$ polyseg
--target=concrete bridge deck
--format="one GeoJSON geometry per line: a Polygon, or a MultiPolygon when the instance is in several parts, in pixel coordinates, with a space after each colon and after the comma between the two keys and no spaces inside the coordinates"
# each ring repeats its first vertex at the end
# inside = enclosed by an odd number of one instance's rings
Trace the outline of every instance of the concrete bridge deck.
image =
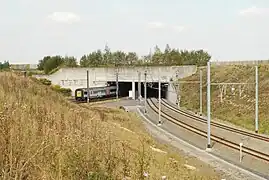
{"type": "Polygon", "coordinates": [[[89,72],[89,86],[92,87],[104,86],[107,82],[116,81],[116,72],[118,72],[118,81],[121,82],[140,82],[138,81],[144,82],[144,73],[147,72],[147,82],[159,82],[159,76],[162,83],[167,83],[171,81],[171,80],[183,78],[191,75],[195,73],[198,67],[194,66],[149,66],[147,67],[121,67],[117,69],[109,67],[91,68],[64,68],[60,69],[56,72],[54,74],[42,76],[38,75],[34,77],[41,78],[45,78],[51,80],[51,82],[65,88],[70,88],[72,91],[72,95],[74,94],[74,90],[78,88],[83,88],[87,87],[87,69],[89,72]]]}

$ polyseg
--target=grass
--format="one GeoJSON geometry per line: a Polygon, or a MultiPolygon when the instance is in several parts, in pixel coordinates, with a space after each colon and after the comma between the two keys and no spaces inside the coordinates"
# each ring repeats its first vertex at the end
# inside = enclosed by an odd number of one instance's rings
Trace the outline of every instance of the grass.
{"type": "Polygon", "coordinates": [[[13,179],[40,179],[44,180],[51,179],[100,179],[139,179],[145,179],[144,172],[149,173],[149,179],[160,179],[164,175],[171,179],[220,179],[220,174],[216,172],[210,167],[193,158],[178,155],[178,152],[169,148],[168,146],[157,143],[145,130],[139,119],[135,114],[131,114],[118,109],[112,109],[73,104],[67,101],[65,97],[30,77],[25,78],[8,72],[0,74],[0,175],[0,179],[6,180],[13,179]],[[152,150],[151,146],[160,149],[168,153],[161,153],[152,150]],[[189,170],[184,164],[195,166],[197,170],[189,170]]]}
{"type": "MultiPolygon", "coordinates": [[[[241,86],[241,96],[240,93],[240,89],[239,85],[227,85],[225,94],[223,91],[223,98],[221,103],[221,88],[226,88],[213,85],[211,87],[211,109],[213,117],[222,121],[234,124],[253,131],[255,130],[255,84],[241,86]],[[235,90],[233,94],[232,90],[233,86],[235,90]]],[[[255,66],[248,66],[239,65],[235,66],[216,66],[211,68],[211,82],[241,82],[255,83],[255,66]]],[[[269,98],[268,94],[269,90],[269,65],[260,65],[259,68],[259,133],[269,134],[269,123],[268,118],[269,98]]],[[[199,112],[199,84],[182,84],[180,89],[181,99],[181,106],[193,111],[199,112]]],[[[203,113],[206,115],[207,108],[206,103],[207,90],[206,67],[203,70],[203,113]]],[[[190,77],[183,79],[186,80],[192,80],[199,81],[199,70],[197,73],[190,77]]]]}

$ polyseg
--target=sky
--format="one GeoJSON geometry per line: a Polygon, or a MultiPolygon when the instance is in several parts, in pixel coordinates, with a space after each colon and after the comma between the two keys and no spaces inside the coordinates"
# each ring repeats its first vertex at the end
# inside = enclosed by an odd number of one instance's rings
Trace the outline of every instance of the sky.
{"type": "Polygon", "coordinates": [[[99,49],[104,49],[106,44],[113,50],[135,51],[140,55],[146,55],[157,45],[163,50],[167,43],[173,48],[192,50],[203,49],[212,55],[212,61],[246,60],[269,59],[269,0],[263,0],[143,0],[24,0],[0,0],[0,61],[7,60],[12,63],[36,63],[46,55],[74,56],[79,59],[83,55],[99,49]]]}

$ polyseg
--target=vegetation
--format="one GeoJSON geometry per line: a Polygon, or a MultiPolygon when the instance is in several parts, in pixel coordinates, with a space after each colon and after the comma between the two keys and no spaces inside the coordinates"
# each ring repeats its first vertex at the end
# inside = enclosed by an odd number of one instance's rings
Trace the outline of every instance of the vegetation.
{"type": "Polygon", "coordinates": [[[127,113],[119,109],[112,109],[97,107],[82,106],[68,102],[61,94],[55,92],[46,85],[42,85],[30,77],[25,77],[5,72],[7,73],[0,73],[0,172],[0,179],[100,179],[142,179],[146,179],[143,173],[149,173],[149,179],[161,179],[161,176],[166,176],[170,179],[221,179],[219,175],[211,168],[192,158],[186,158],[179,156],[177,152],[169,149],[168,147],[157,143],[145,132],[141,123],[134,114],[127,113]],[[192,170],[185,164],[195,166],[197,170],[192,170]],[[160,148],[164,153],[155,150],[160,148]]]}
{"type": "Polygon", "coordinates": [[[10,68],[10,65],[8,61],[4,61],[6,62],[1,63],[3,62],[0,62],[0,70],[5,70],[10,68]]]}
{"type": "Polygon", "coordinates": [[[38,70],[45,70],[43,71],[47,74],[51,72],[53,70],[61,66],[74,67],[78,66],[77,65],[76,58],[72,57],[67,57],[69,56],[63,57],[62,57],[58,55],[56,56],[46,56],[41,60],[39,61],[38,66],[38,70]]]}
{"type": "Polygon", "coordinates": [[[63,88],[58,85],[52,85],[51,81],[47,79],[43,78],[38,79],[34,78],[31,79],[35,79],[35,80],[40,82],[44,85],[50,86],[53,90],[60,93],[65,96],[71,96],[72,90],[69,88],[63,88]]]}
{"type": "MultiPolygon", "coordinates": [[[[211,98],[211,106],[212,116],[216,118],[254,131],[255,129],[255,84],[250,85],[241,85],[243,86],[236,85],[218,86],[214,85],[211,87],[212,91],[211,98]],[[223,97],[221,101],[221,89],[223,97]],[[231,91],[233,87],[235,91],[231,91]]],[[[238,66],[220,66],[212,67],[211,74],[212,78],[212,82],[242,82],[255,83],[255,66],[238,66]]],[[[259,131],[262,133],[269,134],[269,123],[268,119],[269,99],[268,93],[269,87],[268,81],[269,75],[269,65],[260,65],[259,70],[259,131]]],[[[181,96],[181,106],[185,107],[190,110],[199,112],[199,84],[181,84],[180,94],[181,96]]],[[[206,116],[206,88],[206,67],[203,71],[203,112],[206,116]]],[[[192,80],[199,81],[199,71],[194,75],[183,80],[192,80]]]]}
{"type": "MultiPolygon", "coordinates": [[[[103,52],[99,49],[98,50],[82,56],[79,61],[80,67],[99,67],[103,66],[106,67],[113,66],[111,67],[118,66],[138,66],[147,65],[151,66],[158,65],[197,65],[199,66],[206,65],[207,61],[212,57],[206,52],[202,50],[195,50],[189,51],[185,50],[171,49],[167,44],[165,49],[163,53],[157,45],[153,53],[146,56],[140,57],[134,52],[127,52],[119,51],[111,52],[108,46],[106,46],[103,52]]],[[[39,61],[38,68],[40,70],[44,70],[45,74],[50,74],[56,71],[60,67],[79,67],[76,58],[72,57],[50,56],[46,56],[41,60],[39,61]]]]}

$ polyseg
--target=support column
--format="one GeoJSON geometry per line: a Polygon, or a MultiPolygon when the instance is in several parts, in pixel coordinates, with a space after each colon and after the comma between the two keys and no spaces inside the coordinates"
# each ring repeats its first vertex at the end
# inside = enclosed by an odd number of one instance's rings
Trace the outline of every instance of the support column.
{"type": "Polygon", "coordinates": [[[255,79],[256,83],[255,84],[255,132],[258,133],[258,121],[259,117],[258,110],[259,103],[258,98],[259,97],[258,94],[258,84],[259,86],[258,77],[258,65],[256,65],[255,70],[256,70],[255,73],[255,79]]]}
{"type": "Polygon", "coordinates": [[[135,81],[133,79],[132,84],[132,99],[136,100],[135,99],[135,81]]]}
{"type": "Polygon", "coordinates": [[[139,70],[138,75],[138,98],[140,102],[141,100],[141,73],[139,70]]]}
{"type": "Polygon", "coordinates": [[[211,149],[211,108],[210,110],[211,106],[211,81],[210,76],[211,78],[210,69],[210,61],[208,61],[207,64],[207,123],[208,127],[207,134],[207,140],[208,140],[207,144],[207,148],[208,150],[211,149]]]}

